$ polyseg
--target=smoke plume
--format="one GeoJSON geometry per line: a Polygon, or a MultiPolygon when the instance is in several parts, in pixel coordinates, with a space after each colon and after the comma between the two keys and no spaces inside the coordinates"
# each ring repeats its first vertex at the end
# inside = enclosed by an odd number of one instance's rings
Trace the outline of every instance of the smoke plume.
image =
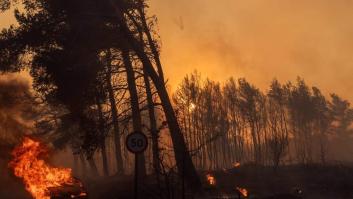
{"type": "Polygon", "coordinates": [[[3,144],[13,144],[17,142],[22,136],[22,135],[30,133],[34,125],[33,117],[35,113],[34,106],[34,100],[33,96],[31,92],[31,88],[30,81],[15,74],[0,75],[0,141],[3,144]]]}

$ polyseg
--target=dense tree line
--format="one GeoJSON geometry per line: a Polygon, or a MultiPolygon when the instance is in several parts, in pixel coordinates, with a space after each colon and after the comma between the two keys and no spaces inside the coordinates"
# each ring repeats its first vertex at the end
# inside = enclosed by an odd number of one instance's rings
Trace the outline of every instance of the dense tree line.
{"type": "Polygon", "coordinates": [[[194,164],[201,169],[214,169],[231,168],[236,162],[247,163],[252,163],[260,165],[272,165],[277,167],[282,164],[309,164],[320,163],[325,164],[330,160],[340,160],[336,153],[342,153],[349,154],[353,140],[352,136],[353,110],[348,101],[344,100],[335,94],[331,94],[329,98],[325,97],[317,87],[310,88],[300,77],[295,83],[290,82],[283,84],[274,79],[265,94],[243,78],[237,79],[231,78],[223,84],[207,79],[202,81],[200,73],[195,72],[190,75],[186,76],[174,94],[173,99],[177,113],[188,147],[192,152],[194,164]],[[341,150],[337,150],[337,145],[341,146],[341,150]]]}

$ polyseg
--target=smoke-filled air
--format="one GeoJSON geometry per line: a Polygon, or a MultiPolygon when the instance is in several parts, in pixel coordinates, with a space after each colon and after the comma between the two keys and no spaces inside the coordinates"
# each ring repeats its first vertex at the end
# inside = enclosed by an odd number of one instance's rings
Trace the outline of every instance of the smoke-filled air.
{"type": "Polygon", "coordinates": [[[353,73],[353,11],[353,1],[347,0],[328,1],[222,0],[50,0],[0,0],[0,199],[7,199],[353,199],[353,73]]]}

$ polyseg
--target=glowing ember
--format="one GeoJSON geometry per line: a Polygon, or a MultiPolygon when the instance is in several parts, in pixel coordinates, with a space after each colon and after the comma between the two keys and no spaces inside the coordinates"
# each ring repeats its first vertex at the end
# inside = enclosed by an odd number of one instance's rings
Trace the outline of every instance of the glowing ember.
{"type": "Polygon", "coordinates": [[[216,184],[216,180],[215,180],[214,176],[210,175],[212,174],[208,174],[206,175],[208,183],[211,185],[215,185],[216,184]]]}
{"type": "Polygon", "coordinates": [[[45,160],[37,159],[41,156],[47,153],[46,147],[40,144],[40,143],[29,138],[24,138],[23,143],[15,148],[12,153],[13,159],[9,165],[14,171],[14,173],[17,177],[22,178],[26,186],[26,190],[30,192],[32,196],[36,199],[49,199],[50,195],[49,188],[62,186],[63,185],[70,185],[74,183],[74,180],[71,175],[71,169],[67,168],[55,168],[50,166],[43,161],[45,160]]]}
{"type": "Polygon", "coordinates": [[[196,106],[194,103],[191,103],[189,106],[189,111],[191,112],[195,110],[196,106]]]}
{"type": "Polygon", "coordinates": [[[244,197],[248,197],[248,191],[244,188],[236,187],[236,190],[244,197]]]}
{"type": "Polygon", "coordinates": [[[87,196],[87,193],[83,193],[85,192],[82,193],[81,192],[79,196],[87,196]]]}
{"type": "Polygon", "coordinates": [[[237,162],[232,165],[236,168],[240,167],[241,164],[238,162],[237,162]]]}

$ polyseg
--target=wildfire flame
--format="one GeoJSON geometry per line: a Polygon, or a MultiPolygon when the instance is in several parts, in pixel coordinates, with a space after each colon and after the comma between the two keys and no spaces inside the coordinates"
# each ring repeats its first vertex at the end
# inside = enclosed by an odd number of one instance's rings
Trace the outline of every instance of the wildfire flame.
{"type": "Polygon", "coordinates": [[[244,188],[236,187],[236,190],[244,197],[248,197],[248,191],[244,188]]]}
{"type": "Polygon", "coordinates": [[[195,110],[196,106],[194,103],[191,103],[189,106],[189,111],[191,112],[195,110]]]}
{"type": "Polygon", "coordinates": [[[207,174],[206,176],[207,180],[210,185],[215,185],[216,183],[215,177],[210,174],[207,174]]]}
{"type": "Polygon", "coordinates": [[[241,164],[238,162],[236,162],[232,165],[236,168],[240,167],[241,164]]]}
{"type": "Polygon", "coordinates": [[[14,173],[17,177],[22,178],[25,184],[26,188],[35,199],[50,199],[49,187],[56,187],[67,184],[73,184],[74,180],[71,174],[71,169],[67,168],[57,168],[49,166],[44,160],[39,159],[39,156],[43,155],[47,153],[47,148],[38,142],[33,140],[29,138],[24,138],[23,143],[15,148],[12,153],[13,159],[8,165],[14,170],[14,173]]]}

